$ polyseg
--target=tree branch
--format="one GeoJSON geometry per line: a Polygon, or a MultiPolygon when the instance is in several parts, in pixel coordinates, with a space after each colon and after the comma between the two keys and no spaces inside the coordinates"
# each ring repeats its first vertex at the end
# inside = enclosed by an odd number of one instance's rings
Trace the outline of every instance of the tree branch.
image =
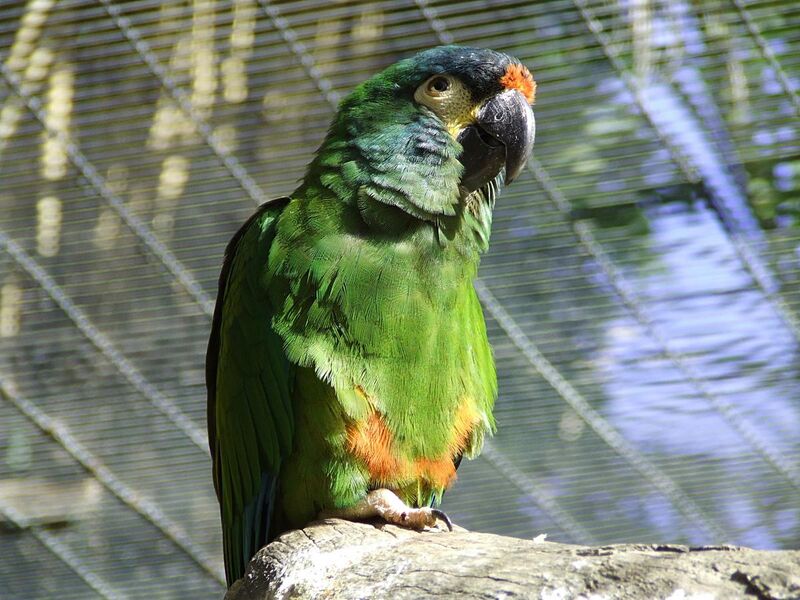
{"type": "Polygon", "coordinates": [[[800,598],[800,551],[760,551],[730,546],[689,548],[685,546],[632,544],[590,547],[527,540],[459,530],[451,533],[441,531],[415,532],[392,526],[364,524],[334,519],[311,524],[302,530],[288,532],[260,551],[251,561],[244,578],[235,583],[224,600],[258,600],[292,598],[390,598],[396,600],[432,597],[473,599],[484,598],[598,599],[654,599],[675,600],[752,597],[764,600],[800,598]]]}

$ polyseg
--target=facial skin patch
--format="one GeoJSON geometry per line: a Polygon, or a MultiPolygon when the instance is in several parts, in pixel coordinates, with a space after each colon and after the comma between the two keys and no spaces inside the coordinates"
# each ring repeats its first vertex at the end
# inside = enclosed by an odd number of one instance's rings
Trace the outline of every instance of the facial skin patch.
{"type": "Polygon", "coordinates": [[[510,64],[507,68],[505,73],[500,82],[506,89],[515,89],[521,92],[530,105],[534,103],[536,91],[536,83],[528,69],[524,65],[516,64],[510,64]]]}

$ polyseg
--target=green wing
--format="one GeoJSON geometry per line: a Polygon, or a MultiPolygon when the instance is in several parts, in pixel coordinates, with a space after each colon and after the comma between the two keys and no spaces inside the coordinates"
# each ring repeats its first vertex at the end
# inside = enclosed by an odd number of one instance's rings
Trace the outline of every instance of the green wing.
{"type": "Polygon", "coordinates": [[[265,283],[269,251],[274,235],[276,219],[289,199],[283,198],[262,205],[234,236],[227,248],[219,283],[219,289],[206,361],[209,441],[213,464],[213,479],[221,510],[226,577],[229,585],[242,576],[249,559],[268,541],[281,463],[291,451],[293,432],[291,397],[292,368],[284,353],[282,341],[272,328],[272,312],[268,303],[265,283]]]}

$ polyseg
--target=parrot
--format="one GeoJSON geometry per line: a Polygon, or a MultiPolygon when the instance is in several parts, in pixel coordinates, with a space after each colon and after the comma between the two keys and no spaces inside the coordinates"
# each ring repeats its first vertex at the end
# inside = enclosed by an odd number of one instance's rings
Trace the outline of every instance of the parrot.
{"type": "Polygon", "coordinates": [[[373,519],[418,530],[452,524],[439,505],[463,457],[474,458],[496,426],[492,413],[497,394],[497,376],[482,309],[474,284],[481,255],[487,251],[495,202],[500,190],[520,174],[532,151],[536,126],[532,107],[537,86],[528,68],[510,55],[492,50],[449,45],[432,48],[393,64],[359,85],[341,101],[327,133],[293,194],[263,203],[230,240],[224,255],[206,358],[207,416],[214,488],[220,505],[225,572],[228,586],[241,577],[254,554],[282,533],[320,518],[373,519]]]}

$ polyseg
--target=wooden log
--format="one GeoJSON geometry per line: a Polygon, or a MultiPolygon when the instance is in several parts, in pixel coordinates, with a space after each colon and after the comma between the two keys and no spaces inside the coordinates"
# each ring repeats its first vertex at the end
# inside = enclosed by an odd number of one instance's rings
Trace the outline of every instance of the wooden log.
{"type": "Polygon", "coordinates": [[[258,600],[291,598],[382,599],[454,598],[467,599],[505,598],[534,598],[542,600],[660,599],[667,600],[754,598],[765,600],[800,599],[800,551],[762,551],[730,546],[689,547],[678,545],[624,544],[590,547],[469,532],[464,530],[416,532],[392,526],[350,522],[334,519],[308,525],[305,529],[286,533],[255,555],[244,577],[234,584],[224,600],[258,600]]]}

